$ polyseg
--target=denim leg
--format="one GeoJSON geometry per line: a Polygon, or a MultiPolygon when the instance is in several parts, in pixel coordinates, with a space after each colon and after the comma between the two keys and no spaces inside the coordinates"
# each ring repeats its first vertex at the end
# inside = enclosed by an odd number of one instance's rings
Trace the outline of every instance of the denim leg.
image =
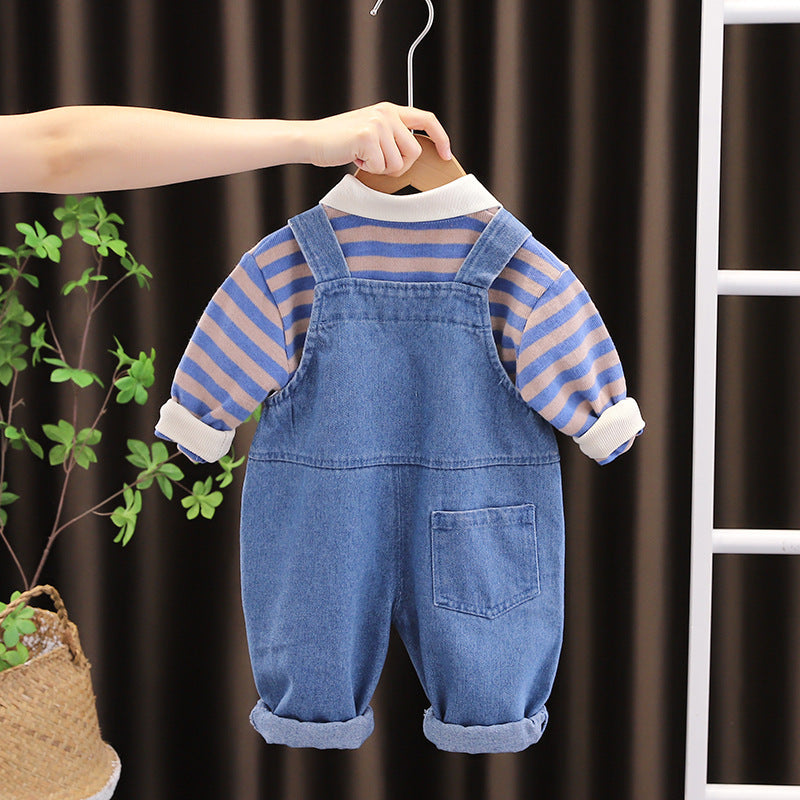
{"type": "Polygon", "coordinates": [[[552,485],[558,478],[558,465],[530,467],[498,467],[451,471],[408,468],[406,496],[417,498],[404,521],[408,534],[409,569],[404,575],[404,597],[396,622],[431,704],[424,718],[423,733],[441,749],[469,753],[519,751],[539,740],[547,722],[546,701],[550,694],[560,653],[563,618],[563,525],[559,493],[552,485]]]}
{"type": "Polygon", "coordinates": [[[393,548],[384,531],[391,530],[391,509],[379,502],[387,476],[378,468],[332,470],[290,463],[250,461],[245,483],[241,535],[243,605],[253,670],[260,698],[250,720],[268,742],[322,748],[357,748],[372,731],[372,712],[368,705],[378,680],[388,645],[392,596],[393,548]]]}

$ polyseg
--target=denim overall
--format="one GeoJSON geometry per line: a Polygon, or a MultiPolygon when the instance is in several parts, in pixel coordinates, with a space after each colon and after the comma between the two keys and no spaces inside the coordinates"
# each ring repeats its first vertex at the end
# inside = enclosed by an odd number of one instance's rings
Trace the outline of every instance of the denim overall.
{"type": "Polygon", "coordinates": [[[311,317],[299,368],[284,389],[268,398],[250,450],[242,501],[241,558],[243,602],[252,666],[260,698],[250,719],[266,741],[298,747],[358,748],[374,729],[370,702],[384,662],[392,623],[402,638],[431,706],[424,714],[423,733],[441,750],[474,753],[520,751],[539,739],[549,717],[544,704],[551,692],[562,640],[563,606],[563,515],[559,459],[553,429],[526,405],[501,364],[491,329],[488,288],[530,233],[504,208],[492,218],[452,281],[423,283],[352,278],[324,209],[319,205],[289,221],[316,281],[311,317]]]}

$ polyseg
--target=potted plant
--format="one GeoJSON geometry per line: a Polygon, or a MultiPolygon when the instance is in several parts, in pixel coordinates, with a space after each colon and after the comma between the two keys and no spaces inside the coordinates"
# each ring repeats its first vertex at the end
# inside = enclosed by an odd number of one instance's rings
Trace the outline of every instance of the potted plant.
{"type": "Polygon", "coordinates": [[[106,516],[117,531],[115,541],[125,546],[134,534],[145,491],[156,486],[169,501],[179,494],[188,518],[212,517],[243,458],[237,461],[231,453],[219,462],[222,472],[185,486],[184,475],[163,443],[128,439],[124,458],[134,470],[130,480],[106,495],[75,511],[69,499],[89,470],[113,456],[101,451],[102,424],[113,403],[145,405],[154,379],[155,349],[143,349],[132,356],[114,336],[105,371],[89,365],[88,346],[95,324],[109,297],[126,285],[147,290],[152,273],[135,259],[118,232],[123,219],[106,210],[100,197],[69,198],[53,214],[60,223],[60,236],[48,232],[40,222],[16,224],[25,241],[14,247],[0,247],[0,546],[11,560],[19,577],[20,590],[13,593],[8,603],[0,603],[0,727],[3,737],[0,760],[4,796],[12,800],[104,800],[112,795],[119,775],[119,757],[101,740],[86,657],[57,590],[39,583],[53,546],[65,531],[76,528],[90,515],[106,516]],[[26,487],[15,484],[12,463],[19,458],[37,458],[57,471],[58,494],[52,499],[52,519],[35,566],[24,565],[19,554],[19,532],[13,530],[14,505],[26,487]],[[48,423],[33,419],[31,411],[47,403],[32,404],[31,378],[45,370],[50,384],[61,385],[71,396],[71,413],[48,423]],[[29,309],[29,297],[57,279],[56,269],[67,249],[84,263],[81,271],[61,286],[57,309],[37,318],[29,309]],[[67,303],[80,303],[80,324],[65,332],[63,315],[67,303]],[[50,597],[56,613],[28,606],[27,601],[43,593],[50,597]]]}

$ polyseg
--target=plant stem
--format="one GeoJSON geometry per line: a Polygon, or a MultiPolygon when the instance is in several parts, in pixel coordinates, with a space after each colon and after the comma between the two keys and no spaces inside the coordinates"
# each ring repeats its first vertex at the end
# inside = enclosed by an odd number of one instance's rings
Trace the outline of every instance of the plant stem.
{"type": "Polygon", "coordinates": [[[19,572],[23,582],[24,590],[28,590],[31,586],[14,550],[6,536],[4,527],[0,525],[0,536],[5,544],[17,569],[19,572]]]}
{"type": "MultiPolygon", "coordinates": [[[[0,534],[22,578],[24,587],[26,590],[31,586],[28,582],[27,577],[14,550],[5,534],[5,526],[0,524],[0,534]]],[[[4,435],[0,444],[0,488],[5,484],[6,463],[7,455],[10,442],[4,435]]],[[[11,386],[7,416],[5,420],[10,425],[12,420],[13,412],[19,403],[15,402],[15,398],[17,386],[18,372],[15,370],[11,386]]],[[[0,410],[0,419],[3,416],[0,410]]]]}
{"type": "MultiPolygon", "coordinates": [[[[51,532],[33,578],[33,585],[37,582],[54,543],[59,534],[67,526],[60,523],[64,509],[67,491],[73,471],[76,465],[74,450],[76,441],[72,441],[73,446],[68,460],[64,466],[65,475],[51,532]]],[[[93,306],[97,295],[99,282],[95,282],[91,298],[87,297],[87,310],[81,340],[77,369],[83,369],[88,338],[93,316],[93,306]]],[[[78,387],[73,385],[73,430],[77,432],[79,411],[78,404],[78,387]]],[[[65,355],[55,333],[55,328],[48,314],[51,333],[58,349],[61,359],[66,362],[65,355]]],[[[105,410],[110,394],[110,389],[93,425],[96,426],[105,410]]],[[[100,274],[102,266],[102,259],[98,256],[96,274],[100,274]]]]}
{"type": "MultiPolygon", "coordinates": [[[[126,487],[134,488],[140,483],[147,479],[148,475],[142,475],[130,484],[115,492],[101,501],[72,518],[59,526],[54,528],[49,538],[44,552],[36,572],[31,583],[35,585],[37,581],[54,542],[58,535],[68,528],[91,514],[95,513],[104,506],[124,494],[126,487]]],[[[59,505],[59,516],[60,516],[67,480],[65,479],[64,489],[62,491],[62,499],[59,505]]],[[[167,459],[164,463],[174,460],[180,456],[180,452],[176,452],[167,459]]],[[[187,489],[187,494],[192,494],[187,489]]]]}
{"type": "Polygon", "coordinates": [[[53,525],[44,550],[32,580],[32,584],[36,585],[53,544],[58,534],[64,527],[59,528],[59,523],[63,510],[68,486],[70,481],[70,477],[75,465],[74,459],[71,455],[68,465],[65,468],[65,475],[57,509],[53,525]]]}
{"type": "Polygon", "coordinates": [[[90,431],[95,431],[101,419],[107,411],[111,396],[115,387],[115,383],[119,375],[119,370],[116,368],[111,378],[107,392],[103,402],[95,418],[90,427],[90,431]]]}
{"type": "MultiPolygon", "coordinates": [[[[83,332],[77,365],[78,369],[83,369],[85,354],[91,322],[97,307],[96,301],[99,288],[99,281],[93,281],[94,284],[91,296],[87,295],[87,308],[86,321],[83,332]]],[[[98,276],[102,274],[102,270],[103,260],[101,256],[97,256],[97,265],[95,275],[98,276]]]]}
{"type": "MultiPolygon", "coordinates": [[[[10,425],[11,424],[14,411],[23,401],[15,401],[16,395],[19,371],[15,369],[11,385],[7,412],[4,416],[0,408],[0,419],[10,425]]],[[[21,577],[26,591],[31,585],[15,551],[5,533],[5,526],[0,524],[0,535],[21,577]]],[[[7,455],[10,444],[8,439],[4,435],[0,444],[0,486],[4,485],[5,479],[7,455]]],[[[0,327],[7,316],[8,303],[6,301],[0,310],[0,327]]],[[[7,296],[11,296],[20,280],[18,275],[12,282],[7,291],[7,296]]],[[[20,265],[18,260],[19,276],[23,273],[29,261],[29,256],[20,265]]]]}
{"type": "MultiPolygon", "coordinates": [[[[17,261],[17,266],[19,273],[12,281],[6,291],[6,298],[11,297],[15,292],[17,286],[20,280],[20,276],[24,273],[26,267],[30,259],[29,255],[21,264],[17,261]]],[[[8,299],[0,307],[0,328],[4,322],[8,312],[8,299]]]]}
{"type": "Polygon", "coordinates": [[[49,310],[46,313],[46,318],[48,322],[51,335],[55,344],[57,354],[59,355],[60,359],[66,363],[66,355],[62,347],[55,331],[55,328],[49,310]]]}
{"type": "Polygon", "coordinates": [[[126,273],[113,283],[98,301],[97,301],[92,310],[95,312],[109,296],[113,292],[126,280],[131,276],[126,273]]]}

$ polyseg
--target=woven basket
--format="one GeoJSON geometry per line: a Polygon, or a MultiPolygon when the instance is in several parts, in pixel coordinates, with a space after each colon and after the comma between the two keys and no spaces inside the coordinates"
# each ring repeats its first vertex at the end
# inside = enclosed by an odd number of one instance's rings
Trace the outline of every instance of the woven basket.
{"type": "Polygon", "coordinates": [[[0,672],[0,795],[5,800],[107,800],[112,796],[120,775],[120,760],[115,751],[102,741],[91,682],[90,665],[81,648],[76,627],[69,620],[59,593],[52,586],[38,586],[20,595],[0,616],[0,623],[17,605],[45,593],[52,601],[57,613],[38,609],[33,614],[38,632],[22,638],[32,657],[24,664],[0,672]]]}

